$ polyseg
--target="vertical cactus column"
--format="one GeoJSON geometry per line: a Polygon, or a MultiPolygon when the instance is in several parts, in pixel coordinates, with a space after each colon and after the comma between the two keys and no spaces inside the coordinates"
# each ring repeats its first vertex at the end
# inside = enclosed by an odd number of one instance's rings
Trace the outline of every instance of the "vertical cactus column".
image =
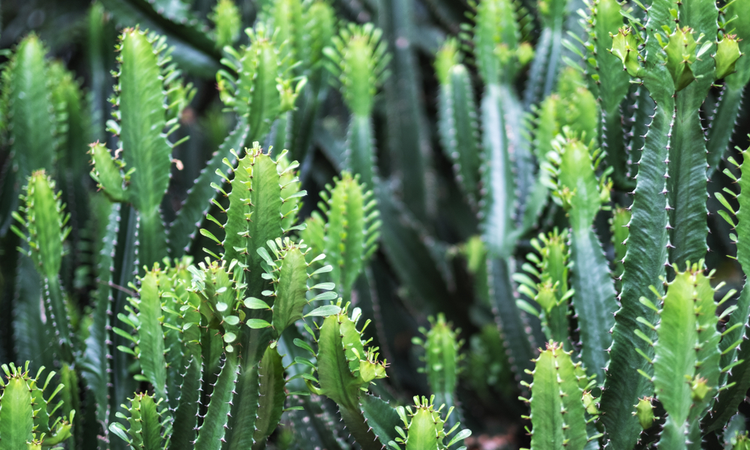
{"type": "MultiPolygon", "coordinates": [[[[736,308],[729,316],[720,346],[721,354],[721,370],[719,385],[722,389],[718,397],[707,426],[707,430],[716,430],[734,414],[734,409],[744,398],[741,393],[746,391],[750,384],[750,379],[747,375],[750,371],[750,360],[747,356],[750,347],[746,342],[748,318],[750,314],[750,289],[747,288],[747,278],[736,304],[736,308]]],[[[736,209],[722,193],[716,193],[716,197],[728,211],[718,211],[735,231],[732,238],[737,244],[736,257],[746,275],[750,270],[750,249],[747,244],[750,233],[750,204],[748,203],[750,188],[748,184],[750,177],[746,176],[750,162],[745,149],[742,153],[743,160],[741,165],[733,157],[729,157],[728,162],[738,168],[742,174],[738,179],[728,168],[723,173],[738,184],[739,191],[736,195],[730,191],[724,193],[736,198],[739,208],[736,209]]]]}
{"type": "Polygon", "coordinates": [[[616,313],[610,358],[602,401],[602,420],[614,449],[632,448],[642,430],[632,413],[639,398],[650,395],[652,391],[647,379],[638,374],[639,370],[652,375],[652,367],[645,359],[638,356],[638,351],[653,359],[653,348],[638,337],[639,333],[655,340],[655,331],[638,321],[641,317],[651,322],[655,321],[656,313],[639,302],[642,296],[655,302],[656,296],[648,287],[655,286],[659,294],[663,293],[662,279],[666,274],[664,268],[667,258],[668,233],[667,200],[663,192],[666,188],[665,179],[674,111],[675,82],[663,62],[665,58],[655,34],[664,26],[672,26],[671,2],[658,0],[652,3],[646,26],[645,56],[638,54],[638,37],[631,29],[623,29],[614,37],[612,51],[619,58],[630,75],[641,78],[650,95],[656,103],[654,117],[645,140],[631,212],[627,250],[623,263],[624,268],[620,298],[621,307],[616,313]]]}
{"type": "Polygon", "coordinates": [[[4,196],[0,203],[3,207],[1,216],[4,223],[0,224],[0,229],[6,230],[10,223],[10,213],[16,209],[20,188],[32,172],[44,168],[51,174],[55,162],[56,136],[51,94],[46,78],[48,71],[48,65],[45,59],[46,50],[38,36],[31,34],[20,42],[12,58],[3,71],[3,104],[5,109],[7,128],[11,144],[12,157],[16,167],[9,170],[12,182],[9,186],[16,194],[4,196]]]}
{"type": "Polygon", "coordinates": [[[449,410],[453,410],[455,413],[445,419],[449,430],[460,421],[456,395],[456,391],[462,358],[460,351],[463,341],[459,341],[458,336],[461,330],[454,330],[451,323],[446,322],[445,315],[441,314],[436,318],[430,318],[431,327],[429,331],[424,329],[419,330],[425,335],[425,339],[414,338],[412,342],[418,345],[424,346],[425,352],[424,360],[425,366],[423,370],[427,375],[428,382],[437,405],[442,405],[449,410]]]}
{"type": "Polygon", "coordinates": [[[439,134],[442,148],[448,158],[452,161],[455,177],[470,205],[477,209],[480,195],[479,177],[481,161],[481,157],[477,114],[470,74],[467,68],[462,64],[458,41],[449,38],[442,46],[436,57],[435,67],[440,86],[438,101],[439,134]]]}
{"type": "MultiPolygon", "coordinates": [[[[63,255],[63,243],[70,231],[67,225],[70,216],[64,212],[60,193],[55,192],[55,184],[44,170],[37,170],[30,176],[24,194],[21,198],[23,204],[21,208],[22,216],[14,212],[14,216],[24,229],[22,230],[12,226],[15,232],[25,241],[28,255],[33,260],[34,265],[42,280],[42,297],[44,301],[46,314],[53,328],[61,358],[70,365],[74,360],[74,338],[67,313],[63,289],[59,276],[63,255]]],[[[34,330],[35,334],[41,330],[34,330]]]]}
{"type": "Polygon", "coordinates": [[[601,115],[598,124],[599,136],[608,166],[614,168],[611,175],[616,189],[632,190],[635,184],[628,174],[628,154],[626,150],[624,128],[622,124],[623,113],[621,107],[629,90],[630,78],[627,72],[622,70],[622,62],[611,51],[611,35],[617,34],[619,29],[623,27],[622,5],[616,0],[597,0],[591,3],[589,18],[589,49],[593,56],[592,60],[595,64],[590,72],[601,107],[601,115]]]}
{"type": "Polygon", "coordinates": [[[644,53],[639,55],[639,36],[630,29],[621,29],[613,39],[612,52],[619,58],[630,75],[641,80],[656,105],[654,118],[645,140],[633,205],[622,278],[621,309],[616,316],[609,374],[602,399],[603,414],[602,419],[616,448],[627,448],[634,443],[639,431],[634,416],[626,417],[638,399],[649,394],[646,378],[625,376],[627,365],[640,370],[650,377],[654,370],[649,362],[654,357],[652,343],[656,337],[656,330],[643,324],[655,322],[655,310],[639,300],[644,297],[653,303],[662,292],[663,267],[667,262],[684,266],[689,261],[697,262],[705,253],[705,207],[706,177],[705,149],[698,112],[709,84],[740,56],[716,51],[717,61],[707,56],[717,48],[717,11],[713,2],[700,0],[681,3],[676,10],[670,2],[655,1],[648,12],[644,53]],[[635,350],[646,356],[646,363],[632,364],[635,350]],[[650,293],[644,288],[650,285],[657,288],[650,293]],[[634,339],[637,333],[646,339],[634,339]],[[678,24],[672,28],[676,17],[678,24]]]}
{"type": "Polygon", "coordinates": [[[666,448],[681,448],[702,449],[700,422],[713,396],[717,393],[720,369],[719,365],[720,355],[718,345],[721,337],[717,330],[716,304],[714,300],[714,291],[710,284],[710,278],[702,274],[702,261],[687,268],[685,272],[677,272],[664,297],[657,330],[657,340],[654,346],[653,375],[654,392],[666,410],[667,416],[660,442],[666,448]]]}
{"type": "Polygon", "coordinates": [[[553,90],[558,74],[563,52],[564,28],[568,13],[569,0],[540,0],[538,4],[541,19],[542,31],[536,49],[535,56],[530,68],[529,79],[525,88],[524,99],[525,108],[529,108],[540,100],[548,96],[553,90]]]}
{"type": "Polygon", "coordinates": [[[556,151],[548,153],[556,170],[556,196],[567,211],[571,229],[571,256],[573,277],[571,285],[575,292],[571,299],[578,321],[582,345],[581,358],[588,373],[595,376],[598,384],[605,382],[604,370],[608,362],[607,351],[612,341],[610,331],[614,323],[613,314],[617,308],[613,281],[610,275],[608,264],[593,226],[594,219],[603,205],[609,201],[611,185],[606,175],[598,179],[596,171],[603,155],[597,150],[592,152],[587,145],[576,139],[567,139],[559,136],[554,145],[556,151]]]}
{"type": "Polygon", "coordinates": [[[345,171],[339,179],[335,179],[335,186],[327,186],[327,191],[320,192],[323,201],[318,204],[326,219],[316,212],[306,222],[306,228],[301,234],[303,241],[312,246],[315,251],[326,255],[326,262],[333,268],[330,273],[322,276],[336,285],[344,301],[350,302],[352,294],[352,289],[357,278],[363,272],[365,264],[376,250],[380,225],[379,214],[372,190],[365,190],[366,186],[359,183],[359,176],[353,176],[345,171]]]}
{"type": "Polygon", "coordinates": [[[584,393],[580,385],[580,369],[571,361],[571,354],[565,352],[560,344],[550,342],[535,361],[535,368],[533,372],[533,382],[530,386],[531,394],[530,402],[531,412],[529,418],[532,422],[531,439],[531,450],[554,449],[560,450],[567,449],[582,450],[587,442],[585,411],[582,398],[584,393]]]}
{"type": "Polygon", "coordinates": [[[277,117],[293,108],[300,88],[304,85],[304,78],[294,84],[287,66],[283,65],[279,53],[280,43],[266,32],[265,26],[261,23],[254,29],[246,29],[251,44],[238,51],[228,47],[225,61],[234,72],[223,71],[217,72],[217,81],[222,100],[237,113],[237,125],[213,155],[189,191],[187,198],[169,228],[169,248],[171,256],[178,257],[185,253],[199,230],[213,198],[219,193],[215,187],[224,180],[219,174],[226,159],[233,168],[238,154],[242,156],[245,145],[263,141],[277,117]]]}
{"type": "Polygon", "coordinates": [[[359,174],[362,182],[373,188],[377,177],[376,158],[374,144],[374,134],[371,116],[376,92],[387,76],[386,68],[390,57],[386,50],[386,45],[381,41],[382,31],[369,24],[359,27],[351,23],[347,28],[342,29],[339,36],[333,37],[333,47],[326,48],[325,53],[330,60],[329,68],[340,84],[345,103],[352,114],[347,133],[346,156],[346,168],[355,174],[359,174]]]}
{"type": "Polygon", "coordinates": [[[182,85],[174,66],[170,66],[164,39],[137,29],[126,29],[120,39],[118,60],[120,65],[116,95],[113,100],[116,110],[113,120],[108,123],[110,131],[118,137],[120,146],[113,159],[109,152],[101,145],[92,146],[93,177],[113,201],[125,201],[131,203],[137,211],[138,231],[137,252],[139,263],[149,266],[167,256],[167,236],[160,210],[160,204],[169,184],[172,148],[176,145],[168,141],[168,136],[177,129],[179,116],[193,95],[192,87],[182,85]]]}
{"type": "Polygon", "coordinates": [[[510,86],[518,69],[520,39],[514,4],[506,0],[489,0],[478,3],[474,23],[473,38],[475,46],[474,55],[484,87],[480,108],[482,131],[481,135],[483,166],[481,178],[483,193],[480,205],[481,232],[488,254],[488,269],[491,297],[515,372],[521,378],[528,378],[525,371],[531,368],[531,360],[534,355],[533,346],[524,328],[524,319],[515,302],[511,278],[510,257],[519,232],[514,219],[515,203],[518,199],[512,156],[522,160],[529,151],[528,145],[521,133],[523,129],[522,119],[523,109],[510,86]]]}
{"type": "Polygon", "coordinates": [[[538,239],[534,239],[530,242],[539,255],[531,253],[526,258],[534,265],[528,264],[524,265],[524,273],[516,273],[513,278],[519,285],[518,291],[534,301],[541,307],[541,311],[535,311],[531,305],[527,304],[525,309],[540,317],[545,335],[549,340],[559,343],[568,351],[571,347],[569,317],[569,302],[574,292],[570,289],[568,280],[570,265],[570,250],[567,243],[569,239],[567,231],[559,232],[555,230],[547,235],[541,234],[538,239]]]}

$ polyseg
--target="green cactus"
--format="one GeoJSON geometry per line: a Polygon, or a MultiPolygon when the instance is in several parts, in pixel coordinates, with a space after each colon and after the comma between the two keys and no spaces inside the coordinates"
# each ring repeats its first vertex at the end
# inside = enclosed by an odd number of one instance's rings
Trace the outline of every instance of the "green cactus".
{"type": "Polygon", "coordinates": [[[459,350],[464,343],[457,338],[460,330],[454,330],[450,323],[446,322],[445,318],[442,314],[436,319],[430,317],[431,327],[429,331],[424,329],[420,330],[425,336],[425,340],[415,338],[411,341],[418,345],[424,346],[425,352],[424,360],[425,364],[424,372],[426,373],[430,389],[439,405],[443,405],[450,410],[454,410],[455,414],[448,416],[445,420],[449,429],[458,423],[459,412],[456,400],[456,392],[462,357],[459,350]]]}
{"type": "Polygon", "coordinates": [[[235,44],[240,37],[241,25],[239,9],[233,0],[220,0],[215,5],[211,19],[215,25],[216,43],[219,48],[229,45],[235,44]]]}
{"type": "Polygon", "coordinates": [[[364,265],[374,252],[379,235],[380,222],[376,201],[371,190],[365,191],[366,186],[359,183],[359,176],[352,177],[348,172],[344,172],[341,178],[335,180],[335,186],[328,186],[327,191],[321,192],[322,202],[318,205],[326,217],[326,221],[315,211],[306,223],[306,228],[302,233],[302,238],[314,248],[317,253],[327,254],[327,263],[331,264],[332,270],[323,277],[338,286],[344,301],[350,301],[354,284],[358,276],[364,270],[364,265]]]}
{"type": "Polygon", "coordinates": [[[62,358],[69,363],[73,362],[74,338],[66,309],[63,289],[59,275],[64,251],[63,244],[71,229],[67,226],[69,215],[64,212],[60,193],[55,191],[55,183],[42,169],[31,174],[25,192],[21,197],[22,205],[20,209],[24,216],[14,213],[15,218],[24,230],[12,226],[14,232],[25,241],[25,251],[32,260],[43,284],[42,291],[46,311],[51,321],[62,358]]]}
{"type": "Polygon", "coordinates": [[[386,69],[389,59],[385,43],[381,42],[382,31],[369,24],[359,27],[352,24],[347,28],[342,28],[340,35],[333,38],[333,46],[325,48],[324,52],[329,59],[329,70],[339,82],[345,102],[352,114],[347,133],[346,162],[344,167],[361,176],[362,182],[369,186],[374,186],[377,175],[375,155],[373,145],[374,135],[372,129],[371,116],[374,105],[374,99],[378,86],[382,84],[388,75],[386,69]]]}
{"type": "Polygon", "coordinates": [[[569,287],[568,277],[570,266],[570,250],[568,246],[568,232],[555,230],[547,235],[542,235],[530,242],[539,255],[531,253],[526,257],[533,265],[526,263],[523,267],[525,273],[515,273],[514,280],[520,284],[518,290],[532,300],[541,308],[538,312],[527,302],[523,308],[540,317],[545,334],[548,339],[557,342],[562,343],[565,348],[570,348],[571,343],[569,337],[569,301],[575,292],[569,287]]]}
{"type": "Polygon", "coordinates": [[[533,423],[531,449],[539,448],[561,449],[565,448],[583,449],[587,441],[585,412],[583,399],[584,393],[580,386],[580,372],[571,360],[570,353],[566,353],[558,343],[550,342],[535,361],[530,401],[531,413],[529,418],[533,423]]]}
{"type": "Polygon", "coordinates": [[[537,449],[744,448],[749,444],[741,405],[750,386],[750,345],[746,345],[750,291],[743,286],[747,269],[746,176],[742,176],[746,146],[741,97],[750,77],[748,1],[656,0],[623,3],[615,0],[364,1],[286,0],[193,2],[185,0],[100,0],[96,3],[37,0],[31,6],[5,5],[0,51],[0,363],[6,364],[0,400],[0,448],[193,449],[456,449],[474,430],[470,448],[496,442],[537,449]],[[43,366],[56,368],[55,376],[31,377],[43,366]]]}
{"type": "Polygon", "coordinates": [[[324,395],[337,403],[343,420],[354,439],[364,448],[380,448],[386,444],[384,437],[375,434],[376,430],[368,425],[361,406],[362,396],[367,396],[368,387],[373,381],[386,377],[386,361],[378,361],[377,347],[365,347],[368,341],[363,341],[362,330],[367,326],[366,322],[360,331],[356,328],[361,312],[356,308],[352,310],[350,317],[346,307],[338,313],[327,317],[321,326],[317,342],[318,346],[316,371],[318,376],[306,378],[307,384],[311,391],[318,395],[324,395]],[[318,386],[313,385],[317,382],[318,386]]]}
{"type": "Polygon", "coordinates": [[[47,390],[55,373],[50,371],[45,380],[41,378],[44,367],[40,368],[35,378],[30,375],[28,363],[23,368],[12,365],[2,365],[2,369],[5,374],[6,380],[0,380],[0,387],[2,391],[0,398],[0,448],[6,450],[26,448],[27,443],[38,445],[34,448],[53,447],[67,440],[71,435],[74,417],[74,411],[67,417],[57,412],[62,403],[51,403],[55,397],[64,386],[60,385],[51,393],[47,390]],[[45,390],[47,395],[45,399],[45,390]]]}
{"type": "Polygon", "coordinates": [[[438,100],[439,105],[440,137],[443,150],[453,163],[456,178],[472,206],[476,207],[479,201],[479,170],[481,162],[479,148],[479,135],[473,90],[469,73],[466,67],[462,63],[457,41],[448,39],[443,45],[436,58],[436,72],[441,85],[438,100]]]}
{"type": "Polygon", "coordinates": [[[575,293],[571,298],[579,324],[580,338],[583,344],[581,358],[587,371],[596,377],[599,382],[604,381],[604,369],[608,363],[606,352],[612,342],[609,331],[615,323],[613,314],[617,307],[614,288],[599,240],[592,228],[592,224],[603,203],[609,201],[611,185],[606,175],[597,180],[596,169],[600,162],[601,153],[590,151],[588,146],[576,139],[564,139],[560,136],[554,143],[555,151],[548,154],[556,170],[556,189],[554,194],[567,212],[571,228],[571,258],[573,275],[571,285],[575,293]]]}
{"type": "Polygon", "coordinates": [[[240,154],[245,145],[264,139],[277,117],[292,108],[304,80],[299,80],[295,86],[288,73],[288,67],[279,57],[279,44],[272,36],[268,36],[264,26],[259,23],[257,30],[247,29],[246,33],[252,42],[238,51],[227,48],[229,52],[224,61],[235,74],[223,70],[217,73],[217,81],[222,100],[238,114],[237,126],[224,141],[188,192],[187,198],[169,229],[170,256],[177,257],[185,253],[189,243],[199,230],[201,222],[217,192],[215,186],[224,180],[219,173],[225,161],[232,157],[231,166],[236,163],[234,154],[240,154]]]}
{"type": "Polygon", "coordinates": [[[626,67],[637,53],[632,34],[618,38],[615,42],[611,41],[610,34],[616,35],[623,26],[622,6],[615,0],[597,0],[590,4],[589,52],[593,55],[593,69],[590,77],[595,83],[596,91],[601,107],[601,118],[598,122],[600,138],[609,166],[614,168],[612,175],[614,184],[618,187],[633,188],[632,182],[627,177],[627,155],[621,118],[620,107],[628,92],[630,80],[626,71],[621,70],[623,62],[617,60],[623,55],[627,61],[626,67]]]}
{"type": "MultiPolygon", "coordinates": [[[[450,438],[448,437],[456,430],[458,425],[445,432],[444,427],[451,415],[452,409],[448,410],[445,418],[442,417],[441,411],[442,407],[435,409],[432,399],[414,397],[414,407],[399,407],[397,411],[403,423],[403,428],[397,427],[400,437],[388,444],[394,449],[402,449],[398,444],[403,444],[407,450],[429,448],[436,448],[440,450],[450,448],[455,444],[460,442],[471,435],[470,430],[463,430],[450,438]],[[449,443],[444,441],[449,438],[449,443]]],[[[459,447],[460,450],[466,447],[459,447]]]]}
{"type": "Polygon", "coordinates": [[[124,32],[120,39],[117,96],[111,100],[117,108],[115,120],[108,122],[109,130],[119,138],[120,145],[114,159],[102,145],[92,146],[93,174],[100,187],[115,201],[129,201],[138,212],[138,227],[141,231],[138,246],[138,258],[141,263],[149,265],[160,260],[167,255],[166,229],[160,213],[160,203],[168,188],[173,144],[167,139],[168,135],[176,130],[175,126],[182,109],[186,107],[194,93],[189,85],[184,86],[180,82],[174,66],[167,66],[170,60],[165,54],[166,48],[165,40],[136,29],[129,29],[124,32]]]}
{"type": "Polygon", "coordinates": [[[664,445],[673,447],[678,446],[700,447],[700,431],[699,420],[706,411],[706,407],[718,388],[720,352],[718,347],[720,335],[716,329],[718,319],[715,313],[716,306],[708,277],[699,271],[700,263],[676,274],[663,299],[655,349],[653,385],[658,398],[662,403],[667,413],[667,419],[661,441],[664,445]]]}

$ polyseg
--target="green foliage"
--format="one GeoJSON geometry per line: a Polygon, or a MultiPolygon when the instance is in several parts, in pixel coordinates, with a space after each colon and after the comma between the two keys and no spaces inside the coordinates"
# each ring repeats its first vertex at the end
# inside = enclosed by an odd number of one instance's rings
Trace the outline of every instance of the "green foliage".
{"type": "Polygon", "coordinates": [[[441,145],[444,151],[454,164],[454,171],[457,181],[474,208],[479,200],[479,168],[481,162],[479,148],[479,136],[475,103],[470,75],[466,67],[462,64],[457,41],[448,39],[443,45],[437,55],[435,64],[437,74],[441,87],[438,95],[441,145]]]}
{"type": "Polygon", "coordinates": [[[365,347],[369,342],[363,340],[362,333],[367,323],[359,330],[355,327],[361,316],[360,309],[353,309],[350,318],[346,307],[339,312],[326,318],[321,326],[317,342],[318,346],[317,359],[317,380],[313,377],[306,378],[308,386],[313,393],[326,396],[337,404],[347,428],[356,441],[364,448],[380,448],[387,443],[387,436],[379,436],[374,434],[377,430],[368,426],[367,421],[360,404],[362,396],[367,396],[368,386],[375,380],[384,378],[386,374],[386,362],[378,361],[377,347],[365,347]],[[315,386],[316,381],[320,386],[315,386]]]}
{"type": "MultiPolygon", "coordinates": [[[[428,383],[438,403],[443,405],[450,410],[456,408],[456,392],[462,357],[459,350],[464,343],[458,339],[459,330],[454,330],[449,322],[448,324],[443,315],[439,315],[437,319],[430,318],[431,326],[430,330],[421,329],[425,337],[424,341],[418,338],[413,338],[413,343],[424,346],[425,350],[424,360],[425,364],[424,371],[427,375],[428,383]]],[[[457,423],[458,412],[452,416],[446,417],[446,422],[450,428],[457,423]]]]}
{"type": "Polygon", "coordinates": [[[434,409],[433,399],[414,397],[415,406],[399,407],[397,411],[403,423],[403,428],[396,427],[401,437],[389,443],[392,448],[397,449],[401,448],[396,442],[403,444],[407,450],[429,448],[446,449],[463,440],[471,434],[470,430],[465,430],[452,437],[448,437],[456,430],[456,426],[446,432],[444,428],[453,410],[449,409],[444,420],[441,413],[442,408],[434,409]],[[445,439],[451,439],[446,444],[445,439]]]}
{"type": "Polygon", "coordinates": [[[212,20],[215,25],[216,41],[217,47],[222,47],[235,44],[239,38],[241,29],[240,11],[232,0],[219,0],[215,6],[213,12],[212,20]]]}
{"type": "Polygon", "coordinates": [[[750,290],[742,282],[750,266],[746,152],[730,150],[730,142],[747,148],[742,96],[750,77],[749,1],[655,0],[646,3],[617,1],[403,0],[332,2],[327,0],[189,1],[102,0],[98,3],[42,1],[3,5],[3,44],[0,86],[0,362],[5,364],[0,401],[0,448],[261,450],[267,448],[457,449],[472,432],[481,437],[466,445],[484,445],[485,437],[532,449],[747,448],[744,403],[750,383],[750,290]],[[43,366],[58,368],[59,375],[31,378],[43,366]]]}
{"type": "Polygon", "coordinates": [[[55,372],[50,372],[45,379],[41,379],[43,367],[38,370],[36,377],[32,377],[27,363],[23,368],[12,365],[2,365],[2,369],[5,374],[5,380],[0,380],[2,391],[0,398],[0,448],[7,450],[23,448],[32,443],[40,447],[54,447],[70,438],[74,415],[72,411],[68,417],[56,411],[62,406],[62,402],[53,403],[54,397],[64,388],[61,384],[54,390],[48,389],[55,372]]]}
{"type": "Polygon", "coordinates": [[[347,133],[347,143],[345,153],[345,167],[354,173],[359,174],[366,185],[373,186],[376,178],[375,154],[371,116],[374,105],[374,100],[377,89],[388,76],[386,69],[390,56],[386,51],[386,44],[381,41],[382,31],[369,24],[359,27],[351,23],[348,28],[342,28],[339,35],[333,38],[331,47],[324,48],[324,52],[329,61],[328,69],[340,85],[344,101],[352,114],[347,133]]]}
{"type": "Polygon", "coordinates": [[[531,448],[570,449],[583,449],[587,441],[583,397],[584,393],[580,386],[580,368],[573,364],[569,353],[565,352],[559,345],[551,342],[535,362],[536,366],[533,373],[533,382],[531,386],[531,397],[529,401],[531,408],[530,418],[533,424],[531,448]]]}
{"type": "Polygon", "coordinates": [[[321,192],[322,202],[318,205],[326,220],[315,211],[306,222],[306,227],[301,236],[307,242],[319,253],[327,254],[327,261],[333,270],[320,277],[332,282],[338,287],[345,302],[351,299],[352,289],[366,262],[376,250],[376,243],[380,235],[379,229],[381,224],[377,204],[370,191],[365,190],[366,186],[359,183],[359,176],[353,176],[345,171],[340,179],[335,179],[335,186],[327,185],[327,191],[321,192]]]}
{"type": "Polygon", "coordinates": [[[546,338],[552,341],[563,344],[565,348],[570,348],[569,331],[569,300],[575,292],[569,287],[568,280],[570,265],[570,250],[567,244],[569,234],[565,231],[560,232],[556,229],[547,235],[543,234],[530,242],[538,254],[530,253],[526,258],[533,264],[525,264],[523,268],[525,273],[518,273],[514,275],[514,279],[519,285],[519,292],[525,295],[540,307],[539,311],[535,310],[533,306],[523,300],[524,309],[540,317],[546,338]]]}

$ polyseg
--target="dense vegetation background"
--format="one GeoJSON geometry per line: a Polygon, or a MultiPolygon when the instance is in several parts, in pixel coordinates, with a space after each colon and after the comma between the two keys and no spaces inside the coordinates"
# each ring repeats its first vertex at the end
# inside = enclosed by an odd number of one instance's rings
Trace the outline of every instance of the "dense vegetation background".
{"type": "MultiPolygon", "coordinates": [[[[464,26],[475,7],[462,0],[333,0],[339,22],[373,23],[384,31],[383,39],[392,58],[374,104],[373,117],[378,173],[393,202],[379,206],[383,224],[382,241],[363,277],[356,283],[352,300],[374,324],[367,329],[389,364],[387,381],[378,385],[379,395],[403,400],[430,391],[425,374],[419,372],[425,349],[411,343],[421,327],[429,327],[428,317],[442,312],[460,331],[463,359],[457,393],[465,426],[474,430],[474,445],[484,448],[514,448],[529,444],[521,417],[526,411],[492,314],[493,307],[482,294],[476,278],[477,262],[470,260],[472,238],[479,233],[478,210],[458,186],[450,156],[441,148],[438,122],[438,77],[434,56],[447,37],[460,36],[465,47],[473,46],[464,26]]],[[[97,141],[115,149],[117,140],[106,128],[114,107],[108,100],[113,94],[112,71],[117,70],[115,46],[121,29],[136,26],[161,34],[173,48],[172,56],[186,80],[195,86],[195,96],[179,116],[180,128],[169,140],[189,139],[175,148],[170,184],[161,209],[166,224],[172,222],[200,171],[235,126],[237,116],[223,105],[215,73],[224,67],[212,20],[215,0],[17,0],[2,0],[0,40],[4,63],[20,40],[34,32],[45,44],[49,59],[62,63],[81,87],[81,119],[57,151],[56,177],[70,212],[73,231],[65,243],[67,250],[62,269],[64,286],[72,301],[69,321],[86,323],[97,287],[94,258],[101,246],[92,230],[102,226],[103,196],[89,175],[88,144],[97,141]]],[[[14,178],[11,135],[5,127],[0,146],[0,362],[49,359],[34,351],[51,352],[55,349],[26,346],[22,338],[40,332],[18,312],[28,300],[18,295],[27,274],[17,251],[20,238],[9,230],[24,180],[14,178]]],[[[293,159],[300,161],[299,178],[309,196],[303,201],[300,217],[307,218],[316,207],[319,192],[342,171],[350,116],[339,89],[326,89],[310,134],[285,143],[293,159]]],[[[553,86],[565,65],[581,63],[573,48],[581,48],[576,39],[588,39],[577,12],[587,8],[581,0],[569,0],[552,38],[570,45],[554,47],[557,68],[542,81],[529,76],[532,65],[523,66],[511,84],[524,100],[523,113],[531,123],[542,94],[533,92],[548,80],[553,86]]],[[[716,171],[709,182],[707,267],[718,269],[713,282],[727,281],[719,296],[731,289],[741,290],[744,279],[737,263],[729,257],[735,250],[713,194],[732,183],[716,171]]],[[[511,255],[520,268],[535,236],[566,223],[564,210],[545,200],[540,222],[521,236],[511,255]]],[[[535,1],[519,0],[523,39],[536,47],[547,27],[535,1]]],[[[271,0],[237,0],[242,29],[253,26],[271,0]]],[[[732,143],[747,149],[750,126],[747,105],[741,107],[732,143]]],[[[594,224],[602,242],[611,242],[610,211],[600,211],[594,224]]],[[[211,241],[199,235],[189,246],[189,254],[201,261],[211,241]]],[[[716,107],[721,89],[712,87],[702,111],[705,120],[716,107]]],[[[627,185],[614,185],[613,199],[627,207],[627,185]]],[[[113,282],[113,295],[127,295],[130,278],[113,282]]],[[[477,99],[481,92],[474,60],[468,60],[477,99]]],[[[280,142],[276,129],[260,143],[265,148],[280,142]]],[[[543,336],[538,321],[529,318],[532,335],[543,336]]],[[[614,260],[615,246],[606,243],[603,250],[610,261],[614,260]]],[[[248,37],[242,32],[234,47],[248,43],[248,37]]],[[[281,446],[286,445],[281,434],[271,441],[281,446]]],[[[123,225],[119,242],[127,241],[123,225]]],[[[546,96],[552,87],[540,87],[546,96]]]]}

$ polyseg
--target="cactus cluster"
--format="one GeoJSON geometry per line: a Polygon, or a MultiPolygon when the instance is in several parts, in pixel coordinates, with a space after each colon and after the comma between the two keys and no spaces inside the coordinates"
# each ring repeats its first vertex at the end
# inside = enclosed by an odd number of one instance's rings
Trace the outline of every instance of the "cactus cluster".
{"type": "Polygon", "coordinates": [[[277,449],[457,450],[492,444],[534,449],[750,449],[745,400],[750,384],[750,291],[743,278],[750,269],[750,222],[747,110],[741,100],[750,76],[750,1],[677,0],[387,0],[356,2],[320,0],[99,0],[93,3],[39,1],[25,8],[4,5],[0,30],[0,109],[0,449],[277,449]],[[72,20],[73,28],[60,27],[57,16],[72,20]]]}

